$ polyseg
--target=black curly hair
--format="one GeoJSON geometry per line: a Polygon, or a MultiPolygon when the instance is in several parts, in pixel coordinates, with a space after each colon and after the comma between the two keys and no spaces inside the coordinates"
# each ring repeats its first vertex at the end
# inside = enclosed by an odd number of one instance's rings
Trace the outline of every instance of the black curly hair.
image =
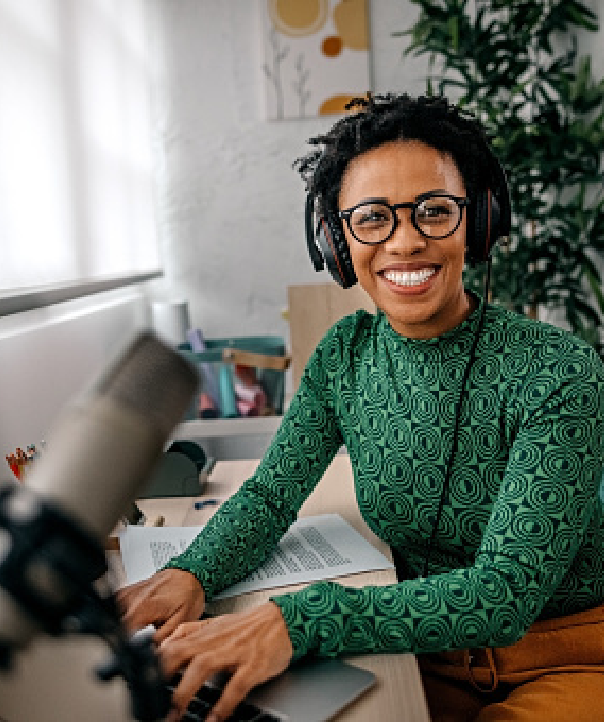
{"type": "Polygon", "coordinates": [[[326,134],[309,139],[309,144],[320,147],[293,162],[305,181],[307,192],[317,200],[320,215],[336,211],[342,178],[350,161],[357,156],[386,142],[398,140],[415,140],[420,141],[452,157],[461,174],[470,200],[475,198],[477,190],[491,187],[494,181],[488,140],[480,123],[471,115],[462,111],[443,97],[422,96],[414,98],[407,94],[388,94],[375,96],[368,94],[367,98],[355,98],[345,107],[349,110],[359,108],[357,112],[348,115],[337,121],[326,134]]]}

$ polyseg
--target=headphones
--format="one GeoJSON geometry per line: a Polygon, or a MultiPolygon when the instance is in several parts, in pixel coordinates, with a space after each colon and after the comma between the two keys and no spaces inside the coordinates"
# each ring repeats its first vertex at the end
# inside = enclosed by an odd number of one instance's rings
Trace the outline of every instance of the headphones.
{"type": "MultiPolygon", "coordinates": [[[[488,261],[496,241],[509,236],[511,224],[511,207],[509,189],[504,169],[488,145],[484,144],[484,148],[489,163],[493,189],[487,188],[478,191],[467,208],[466,235],[467,259],[471,266],[488,261]]],[[[306,197],[305,226],[308,251],[315,270],[320,271],[326,267],[336,282],[345,289],[353,286],[357,280],[341,220],[333,210],[315,219],[316,196],[310,193],[306,197]]]]}

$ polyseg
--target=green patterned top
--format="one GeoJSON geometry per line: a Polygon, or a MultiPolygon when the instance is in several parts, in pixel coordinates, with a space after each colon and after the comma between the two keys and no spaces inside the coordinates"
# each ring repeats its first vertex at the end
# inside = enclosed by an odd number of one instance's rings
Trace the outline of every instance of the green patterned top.
{"type": "MultiPolygon", "coordinates": [[[[348,588],[329,581],[312,584],[301,591],[272,598],[282,609],[297,659],[310,652],[325,656],[383,651],[422,653],[457,648],[509,645],[519,639],[534,620],[586,609],[604,601],[604,524],[599,488],[604,462],[604,366],[592,348],[565,331],[489,305],[463,400],[458,445],[432,554],[429,574],[386,587],[348,588]]],[[[479,316],[478,309],[463,324],[435,339],[413,341],[394,332],[383,313],[357,312],[332,326],[313,354],[280,428],[254,475],[226,502],[188,549],[167,566],[190,570],[200,581],[208,598],[242,578],[262,563],[294,519],[342,443],[349,451],[362,518],[377,535],[400,551],[413,575],[421,574],[440,499],[453,434],[454,412],[479,316]]]]}

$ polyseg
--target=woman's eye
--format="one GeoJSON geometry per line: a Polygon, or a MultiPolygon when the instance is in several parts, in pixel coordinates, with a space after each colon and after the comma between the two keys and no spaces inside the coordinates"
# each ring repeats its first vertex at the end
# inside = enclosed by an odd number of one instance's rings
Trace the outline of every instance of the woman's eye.
{"type": "Polygon", "coordinates": [[[420,220],[444,220],[450,218],[452,211],[448,205],[432,205],[428,206],[420,206],[417,213],[420,220]]]}
{"type": "Polygon", "coordinates": [[[357,212],[352,219],[356,225],[378,224],[387,223],[389,222],[389,217],[388,213],[380,209],[368,209],[357,212]]]}

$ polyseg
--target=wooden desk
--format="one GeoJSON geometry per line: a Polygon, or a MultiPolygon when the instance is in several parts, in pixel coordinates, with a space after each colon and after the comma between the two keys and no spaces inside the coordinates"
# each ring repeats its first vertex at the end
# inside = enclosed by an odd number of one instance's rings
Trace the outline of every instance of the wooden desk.
{"type": "MultiPolygon", "coordinates": [[[[100,642],[80,637],[55,640],[38,637],[28,650],[18,656],[18,672],[8,675],[0,675],[0,722],[63,722],[81,719],[91,722],[129,722],[129,696],[121,679],[103,686],[92,680],[92,671],[95,665],[107,659],[107,650],[100,642]]],[[[373,671],[378,681],[377,685],[336,717],[339,722],[366,722],[373,719],[382,722],[429,722],[416,661],[414,655],[390,655],[355,656],[350,662],[373,671]]],[[[334,461],[317,488],[301,510],[304,515],[337,512],[386,555],[390,554],[388,547],[369,530],[362,520],[356,506],[348,457],[340,454],[334,461]]],[[[139,503],[149,520],[162,514],[167,525],[202,525],[216,510],[216,506],[196,511],[193,498],[149,499],[139,503]]],[[[258,461],[232,461],[218,463],[211,476],[206,497],[227,498],[254,470],[258,461]]],[[[208,611],[225,613],[243,609],[266,600],[272,591],[263,591],[210,603],[208,611]]],[[[339,582],[358,587],[370,584],[388,584],[395,581],[395,570],[385,570],[342,577],[339,582]]],[[[117,582],[123,582],[123,573],[117,552],[111,554],[117,582]]]]}
{"type": "MultiPolygon", "coordinates": [[[[335,718],[344,722],[366,722],[373,719],[383,722],[429,722],[416,660],[413,655],[380,654],[357,656],[349,660],[354,664],[372,671],[378,679],[378,684],[335,718]]],[[[373,545],[391,559],[390,549],[366,526],[359,513],[354,494],[352,473],[348,456],[338,454],[311,496],[307,500],[301,510],[301,516],[306,516],[336,512],[344,518],[373,545]]],[[[167,525],[182,526],[195,526],[204,524],[215,512],[217,507],[210,507],[197,511],[194,507],[194,500],[183,498],[168,499],[151,499],[140,501],[139,505],[149,520],[163,514],[167,525]]],[[[252,475],[258,462],[253,460],[219,462],[212,472],[205,497],[218,498],[222,501],[233,493],[245,479],[252,475]]],[[[209,603],[208,610],[213,613],[227,613],[244,609],[266,600],[275,590],[265,590],[209,603]]],[[[368,572],[342,577],[338,581],[349,586],[384,585],[396,582],[396,576],[393,569],[368,572]]],[[[284,590],[294,590],[299,587],[291,586],[284,590]]]]}

